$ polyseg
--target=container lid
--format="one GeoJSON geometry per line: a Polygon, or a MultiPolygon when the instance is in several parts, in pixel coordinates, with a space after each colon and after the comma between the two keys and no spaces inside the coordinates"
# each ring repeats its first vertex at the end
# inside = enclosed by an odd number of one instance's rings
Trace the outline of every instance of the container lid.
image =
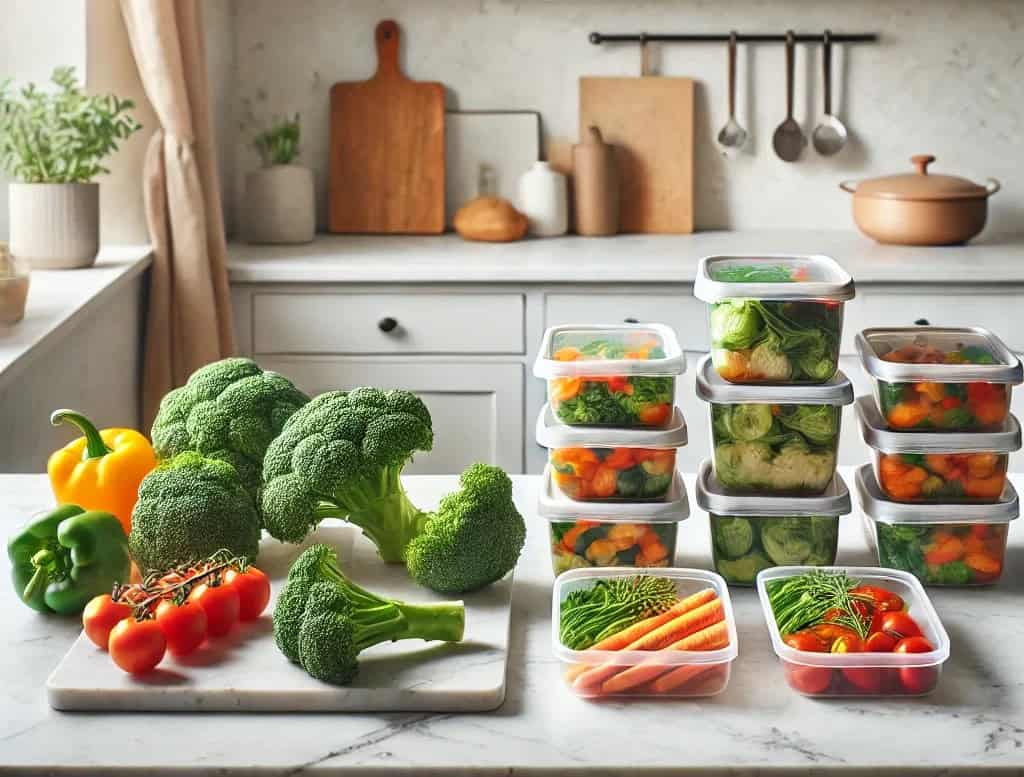
{"type": "Polygon", "coordinates": [[[670,523],[684,521],[690,514],[688,498],[680,473],[676,470],[664,501],[632,502],[594,502],[574,500],[563,494],[552,481],[551,468],[548,464],[543,473],[537,509],[537,515],[550,521],[583,520],[595,520],[611,523],[670,523]]]}
{"type": "Polygon", "coordinates": [[[997,336],[982,328],[903,327],[899,328],[868,328],[856,335],[855,342],[864,369],[871,377],[888,382],[944,382],[951,383],[984,382],[1018,384],[1024,381],[1024,370],[1019,360],[997,336]],[[894,361],[901,357],[906,361],[894,361]]]}
{"type": "Polygon", "coordinates": [[[694,287],[694,296],[706,302],[713,303],[732,298],[754,298],[764,300],[822,300],[845,301],[855,297],[854,283],[851,276],[831,258],[821,255],[760,255],[721,255],[704,257],[700,261],[694,287]]]}
{"type": "Polygon", "coordinates": [[[789,517],[842,516],[850,513],[852,508],[849,490],[840,475],[836,473],[824,493],[816,496],[765,496],[735,493],[722,486],[714,475],[710,459],[705,459],[701,464],[697,475],[695,497],[697,505],[705,511],[717,515],[751,517],[789,517]]]}
{"type": "Polygon", "coordinates": [[[838,406],[851,404],[854,400],[853,383],[839,370],[827,383],[819,384],[775,385],[767,384],[734,384],[725,380],[717,373],[710,354],[702,358],[697,368],[696,381],[696,391],[699,398],[711,403],[742,404],[834,405],[838,406]]]}
{"type": "Polygon", "coordinates": [[[1014,415],[1009,415],[999,430],[991,432],[934,432],[892,431],[888,429],[872,396],[862,396],[857,398],[855,406],[863,439],[871,447],[878,451],[894,454],[961,453],[1007,453],[1019,450],[1022,444],[1020,426],[1014,415]]]}
{"type": "Polygon", "coordinates": [[[643,324],[584,325],[573,324],[551,327],[546,330],[533,369],[534,375],[541,378],[573,377],[580,376],[643,375],[662,376],[677,375],[685,372],[685,357],[672,329],[662,324],[643,324]]]}
{"type": "Polygon", "coordinates": [[[916,155],[911,157],[910,162],[916,167],[916,171],[864,180],[858,183],[855,190],[857,196],[897,200],[928,200],[975,199],[985,197],[990,193],[985,187],[958,176],[930,173],[927,168],[936,158],[932,155],[916,155]]]}
{"type": "Polygon", "coordinates": [[[549,404],[545,403],[538,416],[535,429],[537,443],[547,448],[582,447],[678,448],[687,445],[687,426],[680,408],[674,407],[671,419],[666,427],[658,429],[640,428],[618,428],[566,425],[556,419],[549,404]]]}
{"type": "Polygon", "coordinates": [[[879,522],[890,524],[939,524],[1006,523],[1019,517],[1019,502],[1017,493],[1008,479],[999,501],[992,504],[959,503],[953,504],[904,503],[888,500],[879,488],[872,464],[865,464],[856,469],[855,482],[861,508],[865,515],[879,522]]]}

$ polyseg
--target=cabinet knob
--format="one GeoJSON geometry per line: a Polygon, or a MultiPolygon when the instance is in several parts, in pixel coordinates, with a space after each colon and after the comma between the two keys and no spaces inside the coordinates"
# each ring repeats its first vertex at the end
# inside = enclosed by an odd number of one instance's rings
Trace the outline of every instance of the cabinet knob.
{"type": "Polygon", "coordinates": [[[382,332],[389,333],[396,329],[398,323],[395,318],[388,316],[381,319],[377,323],[378,329],[382,332]]]}
{"type": "Polygon", "coordinates": [[[919,318],[914,321],[914,325],[923,326],[930,326],[930,322],[924,318],[919,318]]]}
{"type": "Polygon", "coordinates": [[[636,324],[639,323],[637,318],[633,317],[627,317],[623,319],[624,323],[632,324],[636,324]]]}

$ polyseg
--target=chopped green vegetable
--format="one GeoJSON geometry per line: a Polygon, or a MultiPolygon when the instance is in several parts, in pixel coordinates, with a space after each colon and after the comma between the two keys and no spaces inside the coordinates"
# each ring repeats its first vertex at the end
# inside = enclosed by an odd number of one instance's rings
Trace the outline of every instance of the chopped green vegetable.
{"type": "Polygon", "coordinates": [[[754,551],[738,559],[719,559],[716,563],[716,570],[729,582],[750,584],[756,577],[759,572],[772,567],[773,563],[758,551],[754,551]]]}
{"type": "Polygon", "coordinates": [[[845,614],[830,619],[831,622],[846,626],[856,631],[862,639],[867,637],[870,624],[870,613],[865,617],[860,615],[853,605],[853,601],[859,598],[871,604],[871,598],[849,593],[860,583],[844,573],[814,570],[792,577],[773,580],[767,584],[768,599],[780,634],[791,634],[820,622],[829,610],[838,609],[845,614]]]}
{"type": "Polygon", "coordinates": [[[731,583],[751,585],[760,569],[778,565],[800,564],[810,566],[821,566],[834,564],[838,538],[838,517],[824,516],[810,516],[746,518],[711,514],[711,524],[713,560],[716,570],[731,583]]]}
{"type": "Polygon", "coordinates": [[[756,265],[745,265],[715,266],[711,273],[713,279],[720,282],[735,283],[785,283],[797,281],[794,275],[797,268],[785,265],[776,265],[758,264],[756,265]]]}
{"type": "Polygon", "coordinates": [[[565,647],[576,650],[585,650],[605,638],[628,627],[641,620],[669,609],[679,600],[673,579],[646,575],[603,578],[590,587],[571,591],[562,603],[559,628],[560,640],[565,647]]]}
{"type": "Polygon", "coordinates": [[[754,529],[751,521],[741,517],[716,517],[713,522],[713,533],[715,546],[727,559],[736,559],[748,553],[754,545],[754,529]]]}

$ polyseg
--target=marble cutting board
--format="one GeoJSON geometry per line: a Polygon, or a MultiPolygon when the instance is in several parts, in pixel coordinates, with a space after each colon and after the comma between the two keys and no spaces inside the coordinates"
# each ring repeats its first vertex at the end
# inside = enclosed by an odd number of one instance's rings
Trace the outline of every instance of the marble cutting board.
{"type": "MultiPolygon", "coordinates": [[[[154,672],[143,678],[134,678],[118,669],[107,655],[81,634],[47,681],[47,695],[50,705],[57,710],[124,711],[365,711],[467,712],[493,710],[504,700],[512,583],[511,575],[487,589],[465,596],[466,626],[464,641],[455,645],[409,640],[375,646],[361,654],[359,675],[351,686],[337,687],[321,683],[281,656],[271,635],[273,601],[260,620],[238,627],[225,637],[209,642],[193,655],[177,659],[168,654],[154,672]]],[[[258,565],[271,577],[275,598],[291,563],[306,545],[324,541],[337,547],[342,566],[355,581],[375,592],[414,602],[440,601],[446,598],[416,586],[401,567],[381,564],[372,545],[350,526],[325,524],[301,546],[286,545],[264,538],[258,565]]]]}

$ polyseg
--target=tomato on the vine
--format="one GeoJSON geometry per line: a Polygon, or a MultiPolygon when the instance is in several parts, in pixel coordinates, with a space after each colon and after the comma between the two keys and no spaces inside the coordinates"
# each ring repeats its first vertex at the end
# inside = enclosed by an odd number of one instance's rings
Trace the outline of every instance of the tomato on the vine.
{"type": "Polygon", "coordinates": [[[240,603],[238,616],[241,621],[248,621],[259,617],[265,609],[270,600],[271,590],[269,579],[265,573],[255,567],[249,566],[244,572],[233,568],[228,570],[223,577],[225,584],[234,588],[239,594],[240,603]]]}
{"type": "Polygon", "coordinates": [[[203,583],[192,590],[189,596],[189,600],[198,604],[206,614],[207,622],[207,633],[211,636],[221,636],[227,633],[239,619],[240,603],[240,597],[236,588],[218,581],[217,584],[209,583],[203,583]]]}
{"type": "Polygon", "coordinates": [[[187,600],[179,604],[171,600],[165,599],[159,603],[155,611],[155,619],[167,641],[167,648],[172,655],[179,656],[187,655],[197,649],[207,637],[207,615],[198,603],[187,600]]]}
{"type": "Polygon", "coordinates": [[[107,650],[111,631],[118,623],[132,615],[132,606],[113,601],[109,593],[97,596],[90,600],[83,611],[83,627],[86,634],[92,642],[102,649],[107,650]]]}
{"type": "Polygon", "coordinates": [[[142,674],[155,668],[163,658],[166,650],[167,643],[162,631],[154,619],[138,620],[132,616],[121,621],[111,630],[108,647],[112,660],[123,670],[132,674],[142,674]]]}

